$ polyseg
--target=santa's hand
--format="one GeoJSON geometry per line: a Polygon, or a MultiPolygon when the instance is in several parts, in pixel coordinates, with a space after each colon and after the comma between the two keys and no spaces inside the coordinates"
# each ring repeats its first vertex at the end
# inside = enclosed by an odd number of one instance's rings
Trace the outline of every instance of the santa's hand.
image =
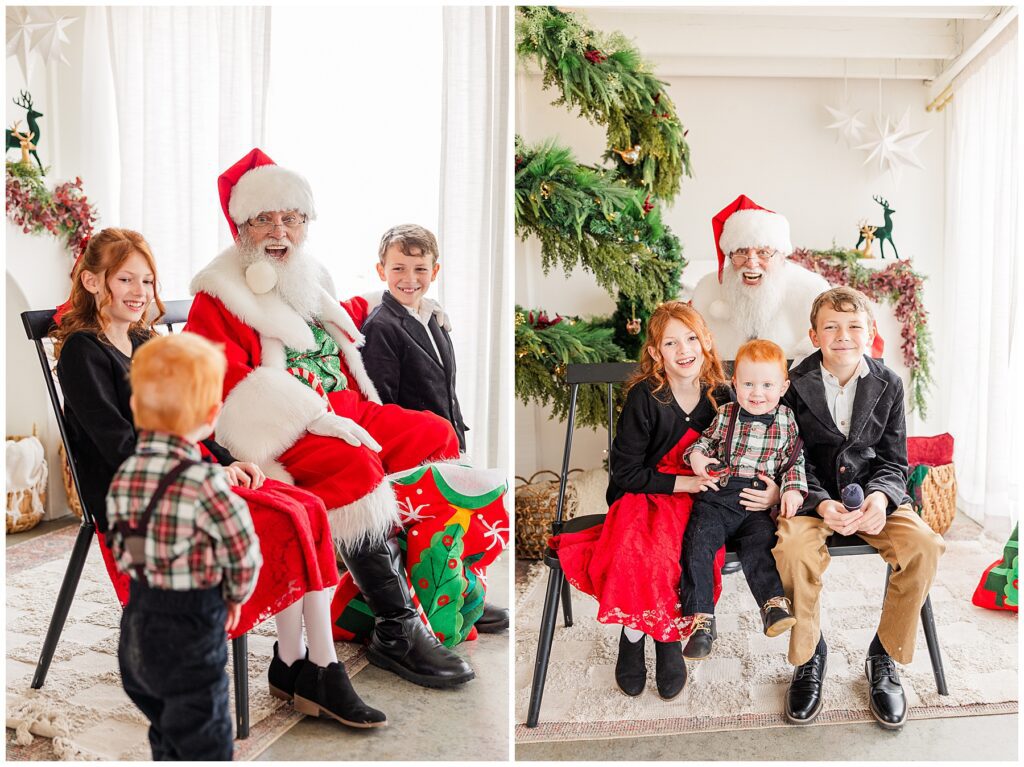
{"type": "Polygon", "coordinates": [[[332,413],[324,413],[307,426],[307,431],[313,434],[338,438],[355,447],[362,445],[376,452],[380,452],[382,448],[365,429],[351,419],[342,417],[332,413]]]}

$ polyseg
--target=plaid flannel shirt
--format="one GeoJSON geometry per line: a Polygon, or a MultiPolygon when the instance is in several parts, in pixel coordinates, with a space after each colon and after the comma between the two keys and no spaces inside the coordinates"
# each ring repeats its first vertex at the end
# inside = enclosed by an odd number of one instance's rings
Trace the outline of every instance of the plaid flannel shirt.
{"type": "MultiPolygon", "coordinates": [[[[734,431],[729,470],[733,475],[745,478],[755,478],[761,472],[776,479],[790,457],[798,436],[798,429],[793,411],[781,403],[775,412],[773,422],[768,426],[758,422],[738,420],[734,431]]],[[[740,408],[739,403],[727,403],[721,407],[713,423],[685,452],[684,457],[687,461],[692,452],[698,450],[707,456],[724,461],[724,445],[729,419],[734,409],[740,408]]],[[[805,498],[808,491],[802,450],[798,459],[782,478],[780,485],[780,494],[790,490],[799,490],[805,498]]]]}
{"type": "MultiPolygon", "coordinates": [[[[179,591],[208,588],[222,583],[226,601],[241,603],[252,593],[262,561],[259,545],[247,504],[231,491],[223,467],[214,464],[199,463],[185,470],[170,486],[159,501],[150,521],[146,538],[144,568],[150,587],[179,591]]],[[[200,452],[195,444],[169,433],[140,431],[135,454],[125,461],[113,478],[106,499],[111,531],[121,519],[137,525],[161,479],[183,459],[200,460],[200,452]]],[[[130,557],[125,550],[123,536],[113,531],[112,553],[119,569],[134,577],[130,557]]]]}

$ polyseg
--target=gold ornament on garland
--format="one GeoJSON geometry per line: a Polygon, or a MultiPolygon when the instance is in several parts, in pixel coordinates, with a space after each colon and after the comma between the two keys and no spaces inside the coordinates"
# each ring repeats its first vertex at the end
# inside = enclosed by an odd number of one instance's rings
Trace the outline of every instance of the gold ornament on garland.
{"type": "Polygon", "coordinates": [[[612,149],[617,154],[619,154],[623,161],[629,165],[635,165],[639,159],[641,148],[641,144],[636,144],[630,149],[626,150],[612,149]]]}
{"type": "Polygon", "coordinates": [[[634,336],[640,333],[642,324],[640,319],[636,317],[635,309],[635,305],[631,305],[631,319],[626,322],[626,329],[629,334],[634,336]]]}
{"type": "Polygon", "coordinates": [[[550,185],[546,182],[542,182],[540,185],[540,189],[543,199],[547,199],[550,197],[551,189],[550,185]]]}

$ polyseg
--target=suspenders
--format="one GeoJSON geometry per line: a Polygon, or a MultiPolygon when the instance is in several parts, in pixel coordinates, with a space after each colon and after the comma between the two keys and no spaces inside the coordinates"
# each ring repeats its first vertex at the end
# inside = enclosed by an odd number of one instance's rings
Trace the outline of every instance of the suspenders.
{"type": "MultiPolygon", "coordinates": [[[[732,409],[728,423],[724,451],[724,463],[727,468],[731,465],[731,459],[732,443],[739,412],[740,406],[738,405],[732,409]]],[[[788,472],[795,464],[799,458],[802,450],[803,444],[802,438],[798,435],[789,459],[779,472],[778,476],[782,476],[788,472]]],[[[726,487],[728,482],[729,474],[725,473],[718,482],[722,488],[726,487]]]]}
{"type": "Polygon", "coordinates": [[[148,586],[148,581],[144,572],[145,554],[145,543],[150,521],[159,501],[173,482],[186,470],[199,462],[185,459],[172,468],[161,480],[142,515],[137,525],[132,525],[126,520],[120,520],[106,534],[107,547],[112,549],[112,535],[115,530],[123,535],[125,551],[129,554],[130,566],[141,583],[148,586]]]}

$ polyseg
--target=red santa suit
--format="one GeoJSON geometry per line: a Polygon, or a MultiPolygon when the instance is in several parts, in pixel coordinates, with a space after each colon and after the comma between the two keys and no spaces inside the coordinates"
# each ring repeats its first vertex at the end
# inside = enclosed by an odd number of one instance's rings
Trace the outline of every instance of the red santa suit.
{"type": "Polygon", "coordinates": [[[217,440],[241,460],[256,462],[268,475],[313,492],[325,500],[335,540],[354,545],[364,538],[385,536],[400,520],[393,491],[384,481],[385,475],[430,461],[458,457],[458,440],[448,421],[431,413],[409,411],[393,405],[382,405],[357,350],[364,340],[357,327],[367,314],[366,302],[359,298],[340,304],[331,294],[332,287],[324,269],[321,284],[311,288],[320,292],[319,321],[340,349],[340,367],[348,386],[323,396],[287,370],[286,349],[315,351],[317,346],[309,324],[273,291],[257,295],[246,281],[237,246],[230,247],[196,275],[191,285],[195,296],[186,328],[224,346],[228,363],[224,387],[224,405],[216,429],[217,440]],[[328,401],[333,412],[362,426],[383,447],[378,453],[365,446],[353,446],[337,438],[309,433],[306,428],[328,411],[328,401]]]}
{"type": "Polygon", "coordinates": [[[698,282],[692,297],[692,305],[705,319],[722,359],[732,360],[740,346],[751,338],[747,329],[738,325],[721,280],[727,255],[738,249],[768,247],[776,250],[775,259],[782,259],[773,278],[781,283],[784,297],[773,317],[759,336],[777,343],[784,351],[788,359],[799,360],[815,351],[808,336],[810,311],[815,298],[831,287],[823,277],[784,259],[793,249],[790,239],[789,224],[783,216],[758,206],[742,194],[712,220],[719,266],[718,273],[707,275],[698,282]]]}

